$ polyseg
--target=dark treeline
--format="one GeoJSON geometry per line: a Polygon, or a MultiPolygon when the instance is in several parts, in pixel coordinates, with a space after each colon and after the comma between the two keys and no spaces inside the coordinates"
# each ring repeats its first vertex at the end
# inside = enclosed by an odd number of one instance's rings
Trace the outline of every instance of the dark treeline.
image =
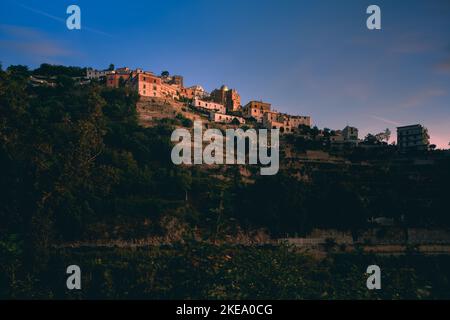
{"type": "Polygon", "coordinates": [[[60,65],[52,65],[44,63],[44,64],[39,65],[41,66],[32,71],[32,75],[51,77],[63,76],[74,77],[84,77],[86,74],[86,68],[74,67],[68,67],[60,65]]]}
{"type": "Polygon", "coordinates": [[[318,260],[297,252],[286,246],[264,247],[217,246],[189,241],[182,244],[176,243],[171,246],[139,249],[71,249],[52,251],[50,256],[51,266],[37,277],[28,278],[24,281],[11,281],[11,287],[0,287],[0,297],[16,298],[73,299],[276,299],[450,299],[450,256],[434,256],[408,255],[397,257],[388,257],[359,254],[334,254],[323,260],[318,260]],[[68,290],[65,285],[66,279],[65,268],[75,262],[82,267],[82,290],[68,290]],[[366,290],[366,267],[373,264],[382,266],[382,290],[366,290]]]}

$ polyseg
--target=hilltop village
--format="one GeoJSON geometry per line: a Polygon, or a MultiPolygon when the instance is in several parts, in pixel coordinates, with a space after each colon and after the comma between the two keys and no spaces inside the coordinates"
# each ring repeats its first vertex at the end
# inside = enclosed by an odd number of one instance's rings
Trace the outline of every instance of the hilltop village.
{"type": "MultiPolygon", "coordinates": [[[[209,93],[200,85],[185,87],[183,75],[171,75],[166,70],[158,76],[152,72],[139,69],[132,70],[126,67],[116,69],[112,68],[100,71],[88,67],[85,77],[90,80],[100,80],[106,82],[106,86],[117,88],[122,86],[131,88],[137,92],[144,102],[148,99],[164,99],[165,103],[169,101],[182,103],[190,107],[193,111],[203,113],[209,121],[222,124],[255,126],[270,129],[279,129],[281,134],[300,133],[306,131],[312,127],[312,118],[308,115],[291,115],[275,110],[270,103],[262,101],[252,100],[243,105],[238,91],[223,85],[209,93]]],[[[368,136],[363,140],[359,138],[357,127],[347,126],[343,130],[317,129],[313,137],[317,140],[325,140],[329,143],[339,147],[353,147],[362,142],[371,145],[386,145],[389,141],[391,133],[388,131],[368,136]]],[[[414,150],[424,151],[430,149],[428,130],[419,124],[397,128],[398,146],[401,151],[414,150]]],[[[188,118],[197,119],[189,111],[183,108],[188,118]]]]}
{"type": "Polygon", "coordinates": [[[114,70],[106,71],[99,71],[91,69],[87,69],[87,79],[98,79],[105,78],[107,87],[115,87],[124,86],[132,88],[137,91],[140,96],[144,98],[162,98],[186,102],[193,108],[207,112],[209,116],[210,121],[219,123],[244,124],[247,122],[260,124],[264,127],[270,129],[280,129],[280,133],[290,133],[295,131],[301,125],[311,127],[311,116],[290,115],[281,113],[271,108],[271,104],[263,101],[251,101],[243,106],[241,103],[241,98],[237,90],[231,89],[224,85],[210,93],[204,90],[202,86],[198,85],[187,87],[184,86],[183,76],[175,75],[171,76],[167,71],[158,76],[151,72],[140,69],[132,70],[126,67],[114,70]]]}
{"type": "MultiPolygon", "coordinates": [[[[138,68],[133,70],[127,67],[116,68],[112,64],[107,70],[98,70],[91,68],[73,70],[75,75],[70,78],[80,85],[85,85],[94,81],[112,88],[126,87],[136,92],[140,97],[137,109],[142,125],[149,125],[157,119],[184,118],[192,120],[200,120],[222,128],[243,126],[248,127],[272,129],[279,129],[281,135],[289,136],[293,134],[318,144],[331,146],[336,149],[349,149],[357,147],[368,148],[393,148],[401,152],[411,152],[433,150],[437,146],[430,144],[429,130],[420,124],[415,124],[397,127],[397,143],[390,142],[391,132],[387,129],[383,132],[360,137],[358,128],[348,125],[342,129],[320,129],[313,125],[311,115],[292,115],[280,112],[273,108],[271,103],[264,101],[253,100],[243,104],[237,90],[228,88],[225,84],[209,93],[201,85],[185,86],[183,75],[172,75],[164,70],[160,75],[138,68]]],[[[29,79],[31,86],[56,86],[56,76],[48,76],[48,72],[53,73],[60,67],[44,64],[29,79]],[[39,75],[39,71],[43,71],[46,75],[39,75]]]]}

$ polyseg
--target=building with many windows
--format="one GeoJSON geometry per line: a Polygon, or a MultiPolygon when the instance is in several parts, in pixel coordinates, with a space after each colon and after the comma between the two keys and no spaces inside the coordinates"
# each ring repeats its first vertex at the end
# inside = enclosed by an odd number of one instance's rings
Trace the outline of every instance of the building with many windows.
{"type": "Polygon", "coordinates": [[[397,145],[401,151],[416,150],[427,150],[430,144],[429,139],[428,129],[419,124],[414,124],[416,125],[412,125],[397,127],[397,145]]]}
{"type": "Polygon", "coordinates": [[[358,129],[355,127],[346,126],[342,131],[342,134],[345,141],[357,142],[358,140],[358,129]]]}

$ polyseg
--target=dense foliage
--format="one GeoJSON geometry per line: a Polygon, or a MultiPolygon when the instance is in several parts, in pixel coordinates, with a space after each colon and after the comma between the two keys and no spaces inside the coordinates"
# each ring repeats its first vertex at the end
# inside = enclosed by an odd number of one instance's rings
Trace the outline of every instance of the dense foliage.
{"type": "Polygon", "coordinates": [[[6,280],[9,286],[0,287],[0,297],[26,298],[99,299],[193,299],[449,299],[450,275],[450,257],[446,256],[431,257],[410,255],[399,257],[385,257],[355,254],[338,254],[321,261],[316,260],[283,246],[271,247],[214,246],[203,243],[189,242],[167,246],[136,249],[76,249],[53,251],[50,258],[51,263],[48,269],[33,277],[21,277],[19,265],[13,266],[8,273],[1,273],[2,282],[6,280]],[[75,263],[82,268],[82,290],[68,291],[65,285],[66,278],[65,267],[75,263]],[[367,278],[366,267],[373,264],[382,266],[382,290],[367,290],[366,283],[367,278]]]}

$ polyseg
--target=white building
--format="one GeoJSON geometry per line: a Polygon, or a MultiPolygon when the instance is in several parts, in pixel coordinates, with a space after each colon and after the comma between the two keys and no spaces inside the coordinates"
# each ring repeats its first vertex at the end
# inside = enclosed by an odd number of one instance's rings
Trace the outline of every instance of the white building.
{"type": "Polygon", "coordinates": [[[86,71],[86,78],[91,79],[98,79],[102,77],[106,77],[108,73],[109,74],[114,73],[114,71],[104,70],[100,71],[92,68],[88,68],[86,71]]]}
{"type": "Polygon", "coordinates": [[[210,120],[215,122],[224,123],[230,123],[234,121],[238,121],[241,124],[245,124],[245,119],[241,117],[230,115],[225,114],[212,111],[210,114],[210,120]]]}
{"type": "Polygon", "coordinates": [[[205,90],[202,86],[198,85],[195,85],[188,88],[188,89],[192,91],[192,95],[197,98],[202,99],[209,97],[209,93],[206,91],[205,90]]]}
{"type": "Polygon", "coordinates": [[[205,101],[197,98],[194,98],[193,102],[193,106],[197,108],[207,109],[208,110],[212,111],[216,111],[219,113],[224,114],[226,113],[226,109],[224,105],[222,104],[217,103],[209,101],[205,101]]]}

